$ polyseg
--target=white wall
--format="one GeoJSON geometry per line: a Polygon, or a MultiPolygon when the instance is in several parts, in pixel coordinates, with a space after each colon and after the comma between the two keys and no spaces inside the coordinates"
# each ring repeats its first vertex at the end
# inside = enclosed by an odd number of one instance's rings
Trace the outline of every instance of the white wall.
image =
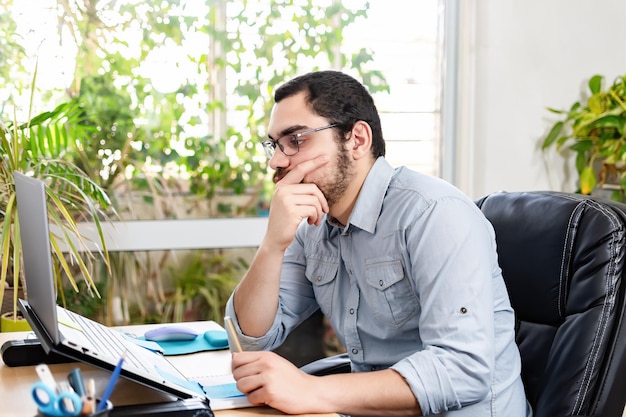
{"type": "Polygon", "coordinates": [[[580,92],[586,90],[586,82],[593,74],[603,74],[610,83],[614,77],[626,73],[626,0],[460,0],[462,4],[462,51],[461,62],[457,167],[455,183],[472,198],[500,190],[512,191],[545,189],[574,191],[575,181],[563,173],[570,166],[562,156],[553,152],[546,157],[540,149],[541,140],[556,117],[547,112],[546,107],[567,108],[580,97],[580,92]],[[547,161],[553,166],[549,171],[547,161]]]}

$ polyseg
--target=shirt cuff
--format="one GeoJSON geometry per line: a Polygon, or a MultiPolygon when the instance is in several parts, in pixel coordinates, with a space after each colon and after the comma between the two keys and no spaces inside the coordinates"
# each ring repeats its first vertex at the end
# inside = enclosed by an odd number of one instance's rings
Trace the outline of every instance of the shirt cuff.
{"type": "Polygon", "coordinates": [[[225,311],[225,315],[230,316],[238,336],[243,350],[255,351],[266,350],[270,350],[274,348],[273,344],[274,338],[272,335],[278,334],[279,327],[281,326],[281,315],[280,310],[277,314],[272,325],[265,335],[258,337],[254,337],[246,335],[243,333],[239,325],[235,311],[233,302],[233,298],[232,294],[226,305],[225,311]]]}
{"type": "Polygon", "coordinates": [[[390,367],[397,372],[405,379],[420,405],[423,415],[438,414],[442,412],[461,408],[461,404],[457,396],[447,375],[442,373],[433,362],[424,357],[426,352],[422,351],[404,359],[390,367]]]}

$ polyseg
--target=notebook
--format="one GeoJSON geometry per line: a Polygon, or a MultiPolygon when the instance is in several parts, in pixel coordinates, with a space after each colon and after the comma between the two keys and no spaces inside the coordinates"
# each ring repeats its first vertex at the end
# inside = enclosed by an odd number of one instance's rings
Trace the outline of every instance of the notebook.
{"type": "MultiPolygon", "coordinates": [[[[23,251],[25,280],[28,301],[19,299],[19,308],[37,336],[42,346],[47,353],[53,352],[106,370],[112,371],[123,354],[125,359],[121,373],[123,377],[181,399],[194,398],[210,399],[205,391],[207,387],[186,377],[160,353],[141,347],[120,331],[100,324],[57,305],[55,293],[46,199],[46,185],[41,181],[16,172],[14,177],[23,251]]],[[[245,402],[240,401],[233,406],[245,406],[245,402]]]]}

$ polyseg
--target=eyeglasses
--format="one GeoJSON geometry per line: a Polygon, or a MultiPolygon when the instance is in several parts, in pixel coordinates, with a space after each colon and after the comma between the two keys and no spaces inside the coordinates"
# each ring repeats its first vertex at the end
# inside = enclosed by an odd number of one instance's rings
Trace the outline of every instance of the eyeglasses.
{"type": "Polygon", "coordinates": [[[304,131],[299,133],[286,135],[276,140],[271,138],[262,142],[265,152],[269,160],[274,156],[277,147],[287,156],[293,156],[299,152],[299,148],[303,141],[301,137],[320,131],[337,126],[337,123],[304,131]]]}

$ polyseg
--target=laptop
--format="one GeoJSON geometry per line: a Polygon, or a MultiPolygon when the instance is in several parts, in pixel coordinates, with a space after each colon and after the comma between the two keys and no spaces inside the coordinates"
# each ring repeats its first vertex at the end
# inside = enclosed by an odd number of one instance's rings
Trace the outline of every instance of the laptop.
{"type": "Polygon", "coordinates": [[[121,332],[100,324],[57,305],[52,265],[52,258],[46,200],[46,185],[41,181],[16,172],[14,178],[23,250],[25,281],[28,301],[19,299],[19,308],[31,326],[46,353],[55,353],[112,372],[123,354],[125,358],[121,372],[123,377],[181,399],[198,398],[209,400],[200,383],[188,379],[160,353],[142,347],[121,332]]]}

